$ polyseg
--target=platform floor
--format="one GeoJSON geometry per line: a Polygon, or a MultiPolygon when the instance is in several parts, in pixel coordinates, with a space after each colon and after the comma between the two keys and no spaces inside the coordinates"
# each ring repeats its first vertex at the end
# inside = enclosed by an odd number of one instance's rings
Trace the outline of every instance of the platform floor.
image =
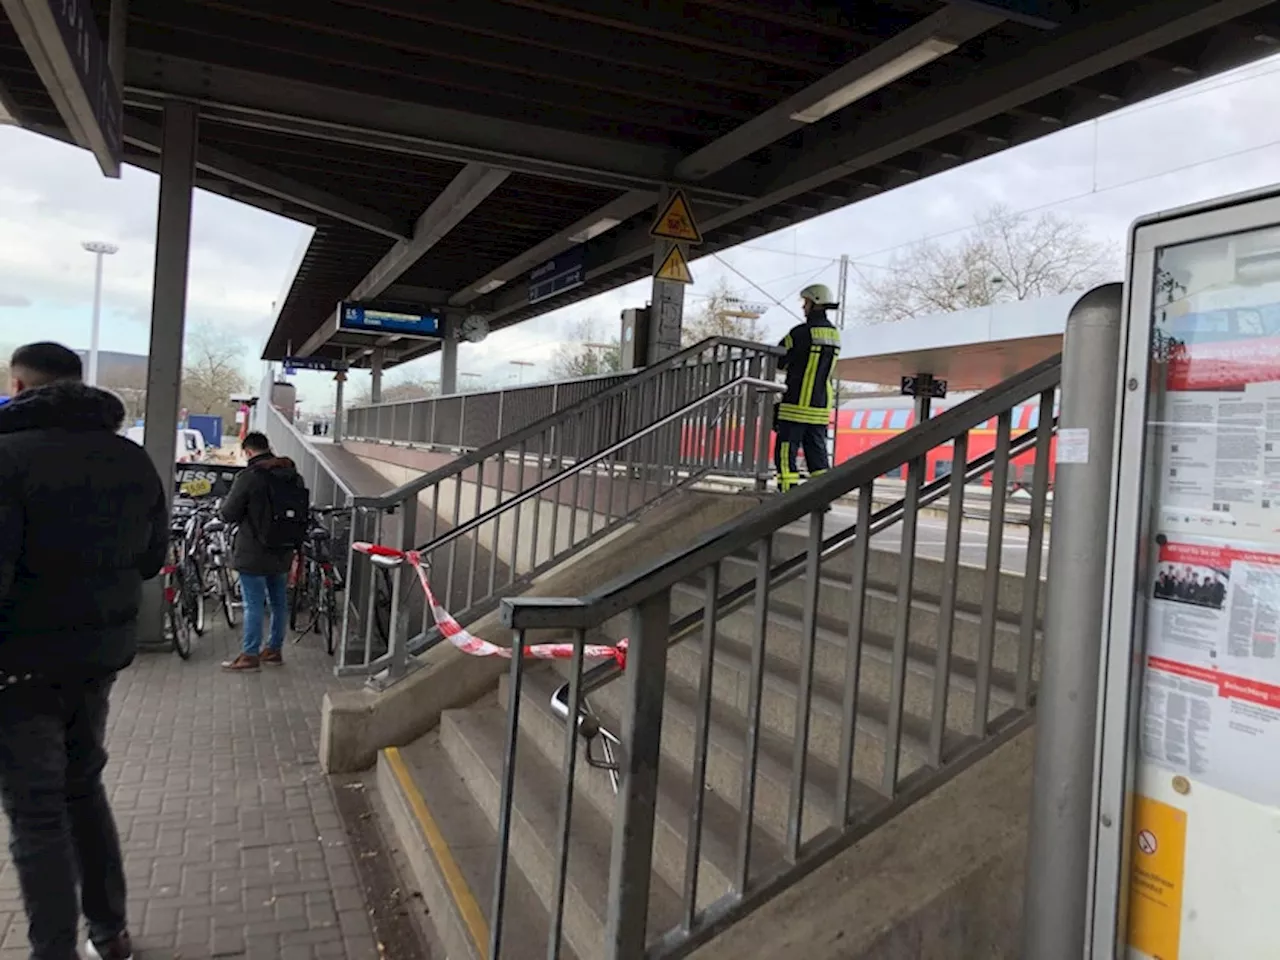
{"type": "MultiPolygon", "coordinates": [[[[113,695],[106,778],[122,838],[129,884],[131,923],[138,960],[211,960],[218,957],[257,960],[385,960],[375,938],[354,859],[335,801],[335,789],[319,767],[317,751],[322,695],[337,683],[318,637],[286,642],[285,665],[246,675],[225,674],[218,664],[238,651],[239,639],[219,617],[215,628],[197,641],[191,661],[183,662],[172,652],[144,652],[120,677],[113,695]]],[[[0,819],[0,960],[27,958],[26,922],[7,848],[7,825],[0,819]]]]}

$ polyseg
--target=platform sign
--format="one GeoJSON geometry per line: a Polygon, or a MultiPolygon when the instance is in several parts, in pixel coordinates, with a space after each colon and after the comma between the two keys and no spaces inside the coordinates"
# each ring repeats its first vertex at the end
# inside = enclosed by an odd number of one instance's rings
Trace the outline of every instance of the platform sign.
{"type": "Polygon", "coordinates": [[[300,370],[328,372],[336,372],[346,370],[348,365],[341,360],[320,356],[311,356],[307,357],[284,357],[283,366],[285,374],[294,374],[300,370]]]}
{"type": "Polygon", "coordinates": [[[944,399],[947,394],[947,381],[934,378],[926,373],[917,375],[901,377],[901,395],[916,397],[925,396],[935,399],[944,399]]]}
{"type": "Polygon", "coordinates": [[[1115,501],[1099,753],[1091,956],[1173,960],[1275,956],[1280,932],[1275,896],[1280,887],[1280,191],[1251,198],[1209,204],[1138,223],[1131,238],[1123,386],[1115,453],[1115,501]]]}
{"type": "Polygon", "coordinates": [[[338,308],[338,331],[374,334],[392,334],[397,336],[434,339],[439,337],[442,326],[441,314],[432,312],[417,314],[390,311],[373,308],[364,304],[344,302],[338,308]]]}
{"type": "Polygon", "coordinates": [[[93,153],[103,173],[110,178],[119,177],[122,152],[122,105],[120,91],[108,65],[107,47],[99,33],[91,0],[0,0],[21,43],[76,142],[93,153]]]}
{"type": "Polygon", "coordinates": [[[540,265],[530,272],[528,283],[528,303],[534,304],[581,285],[585,282],[584,248],[580,244],[540,265]]]}

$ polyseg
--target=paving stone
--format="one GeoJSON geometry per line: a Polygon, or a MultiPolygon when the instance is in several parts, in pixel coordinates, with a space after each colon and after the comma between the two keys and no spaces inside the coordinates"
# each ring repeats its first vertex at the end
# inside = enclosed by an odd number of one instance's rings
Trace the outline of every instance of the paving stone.
{"type": "MultiPolygon", "coordinates": [[[[285,647],[286,664],[249,675],[225,674],[218,665],[238,652],[239,638],[220,623],[197,640],[191,661],[183,662],[173,653],[143,652],[115,685],[108,735],[109,762],[105,777],[123,843],[135,947],[144,960],[295,960],[362,960],[379,957],[348,844],[317,754],[322,695],[344,684],[332,676],[332,662],[313,636],[285,647]]],[[[26,960],[26,924],[7,852],[7,825],[0,816],[0,960],[26,960]]]]}

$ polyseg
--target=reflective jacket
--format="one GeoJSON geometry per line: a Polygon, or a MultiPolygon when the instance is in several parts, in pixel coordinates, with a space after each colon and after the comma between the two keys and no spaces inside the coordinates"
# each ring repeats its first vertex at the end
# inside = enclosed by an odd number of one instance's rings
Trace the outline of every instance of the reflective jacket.
{"type": "Polygon", "coordinates": [[[828,425],[834,404],[833,371],[841,346],[838,330],[827,319],[815,317],[806,323],[795,326],[779,344],[787,352],[778,365],[786,372],[786,388],[777,412],[778,419],[795,423],[828,425]]]}

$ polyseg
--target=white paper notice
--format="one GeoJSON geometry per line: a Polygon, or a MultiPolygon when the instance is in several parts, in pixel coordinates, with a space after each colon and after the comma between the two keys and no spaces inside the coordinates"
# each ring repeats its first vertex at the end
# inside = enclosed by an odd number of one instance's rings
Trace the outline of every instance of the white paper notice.
{"type": "Polygon", "coordinates": [[[1085,464],[1089,463],[1090,447],[1090,432],[1088,428],[1067,428],[1058,430],[1057,441],[1056,462],[1060,464],[1085,464]]]}
{"type": "Polygon", "coordinates": [[[1251,383],[1240,389],[1221,391],[1169,391],[1164,404],[1160,502],[1164,525],[1189,531],[1211,529],[1275,540],[1280,539],[1280,382],[1251,383]]]}

